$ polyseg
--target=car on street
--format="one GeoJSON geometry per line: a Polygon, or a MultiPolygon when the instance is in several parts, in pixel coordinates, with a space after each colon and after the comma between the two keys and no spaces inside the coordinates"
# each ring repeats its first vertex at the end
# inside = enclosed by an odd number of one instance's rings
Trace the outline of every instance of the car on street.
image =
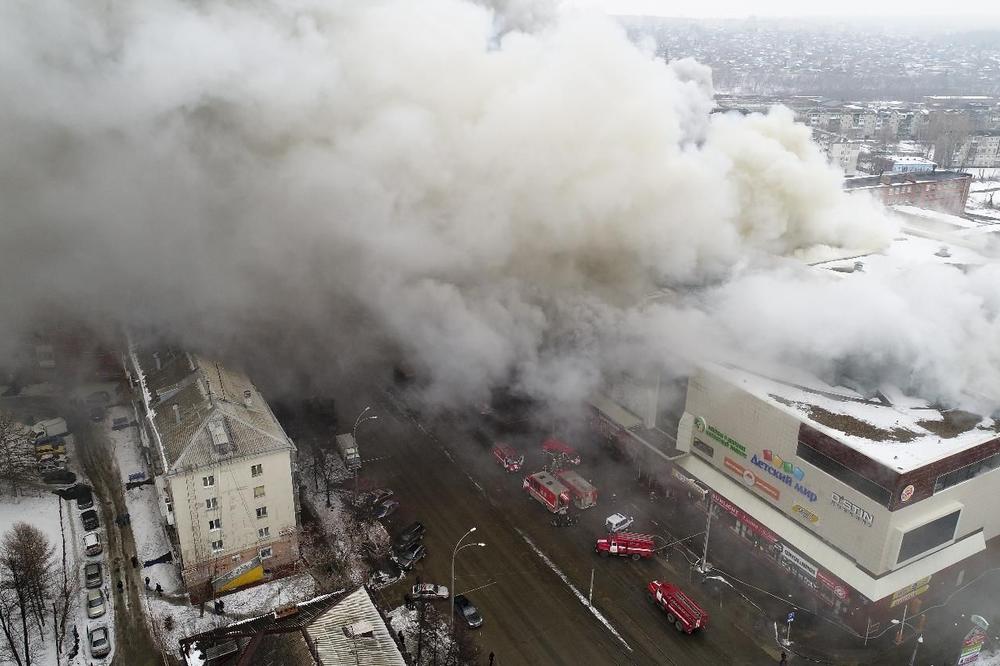
{"type": "Polygon", "coordinates": [[[103,550],[102,540],[99,532],[90,532],[84,535],[83,540],[85,552],[88,556],[95,556],[100,554],[103,550]]]}
{"type": "Polygon", "coordinates": [[[370,505],[374,508],[386,501],[394,496],[394,491],[390,489],[380,489],[375,491],[370,501],[370,505]]]}
{"type": "Polygon", "coordinates": [[[90,509],[80,513],[83,526],[86,531],[92,531],[98,529],[99,525],[99,521],[98,516],[95,510],[90,509]]]}
{"type": "Polygon", "coordinates": [[[399,508],[399,502],[393,499],[387,499],[375,507],[373,511],[373,517],[377,519],[383,519],[393,514],[399,508]]]}
{"type": "Polygon", "coordinates": [[[482,626],[483,622],[483,618],[474,604],[464,595],[458,595],[454,597],[454,606],[455,612],[466,624],[470,628],[478,628],[482,626]]]}
{"type": "Polygon", "coordinates": [[[393,545],[396,550],[402,550],[408,547],[414,543],[421,540],[426,531],[424,525],[418,521],[415,521],[399,532],[393,540],[393,545]]]}
{"type": "Polygon", "coordinates": [[[415,564],[426,556],[427,550],[423,543],[417,542],[405,549],[395,553],[395,561],[402,569],[409,570],[413,568],[415,564]]]}
{"type": "Polygon", "coordinates": [[[634,523],[634,517],[629,516],[619,513],[615,513],[607,517],[605,522],[605,526],[608,533],[612,534],[626,530],[634,523]]]}
{"type": "Polygon", "coordinates": [[[128,417],[114,417],[112,423],[112,430],[120,430],[128,428],[130,424],[128,417]]]}
{"type": "Polygon", "coordinates": [[[91,589],[86,592],[86,605],[88,618],[95,619],[104,615],[106,611],[106,603],[101,589],[91,589]]]}
{"type": "Polygon", "coordinates": [[[110,653],[111,647],[107,625],[99,625],[93,628],[88,628],[88,635],[89,639],[91,656],[98,659],[105,657],[110,653]]]}
{"type": "Polygon", "coordinates": [[[84,569],[85,587],[88,589],[99,588],[103,582],[103,577],[101,565],[99,562],[90,562],[85,565],[84,569]]]}
{"type": "Polygon", "coordinates": [[[450,595],[447,587],[431,583],[420,583],[422,584],[413,585],[409,594],[409,599],[418,599],[437,600],[448,599],[450,595]]]}

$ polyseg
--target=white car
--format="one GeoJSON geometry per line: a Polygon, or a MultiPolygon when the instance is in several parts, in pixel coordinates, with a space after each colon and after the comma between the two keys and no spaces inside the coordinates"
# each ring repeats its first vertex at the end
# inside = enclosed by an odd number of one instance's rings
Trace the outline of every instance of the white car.
{"type": "Polygon", "coordinates": [[[626,516],[620,513],[616,513],[611,515],[606,519],[605,524],[606,528],[609,533],[615,533],[623,531],[630,527],[634,523],[634,518],[630,516],[626,516]]]}
{"type": "Polygon", "coordinates": [[[102,552],[103,548],[101,540],[100,533],[96,532],[91,532],[84,535],[83,541],[86,554],[89,556],[94,556],[98,555],[102,552]]]}
{"type": "Polygon", "coordinates": [[[409,596],[413,599],[448,599],[450,595],[447,587],[440,585],[429,583],[423,583],[418,585],[413,585],[409,596]]]}
{"type": "Polygon", "coordinates": [[[88,635],[90,644],[90,648],[92,657],[99,659],[106,657],[111,652],[111,645],[109,639],[109,632],[106,625],[99,625],[93,629],[88,628],[88,635]]]}

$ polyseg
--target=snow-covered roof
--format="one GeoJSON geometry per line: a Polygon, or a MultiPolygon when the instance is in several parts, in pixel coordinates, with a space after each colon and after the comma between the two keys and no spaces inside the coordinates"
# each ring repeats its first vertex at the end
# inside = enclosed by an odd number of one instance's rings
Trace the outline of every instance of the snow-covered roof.
{"type": "Polygon", "coordinates": [[[939,410],[920,398],[904,395],[898,388],[882,386],[876,397],[866,398],[850,388],[831,385],[814,376],[774,366],[754,371],[708,363],[705,368],[732,384],[765,401],[892,470],[905,472],[984,443],[1000,438],[1000,425],[992,419],[957,410],[939,410]]]}
{"type": "Polygon", "coordinates": [[[218,362],[187,353],[169,349],[149,350],[135,350],[132,354],[134,364],[138,366],[146,404],[165,471],[216,464],[223,459],[260,454],[294,447],[256,387],[244,373],[229,368],[218,362]]]}

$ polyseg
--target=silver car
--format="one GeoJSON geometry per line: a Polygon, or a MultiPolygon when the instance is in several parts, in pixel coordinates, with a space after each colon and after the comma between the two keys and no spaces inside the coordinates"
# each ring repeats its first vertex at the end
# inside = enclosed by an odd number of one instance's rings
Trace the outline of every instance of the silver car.
{"type": "Polygon", "coordinates": [[[87,590],[86,597],[86,605],[88,618],[95,619],[103,616],[106,612],[106,605],[103,593],[100,589],[87,590]]]}
{"type": "Polygon", "coordinates": [[[108,629],[106,625],[100,625],[96,627],[88,630],[88,634],[91,654],[93,658],[102,658],[107,656],[111,650],[110,638],[108,629]]]}
{"type": "Polygon", "coordinates": [[[103,582],[103,577],[100,563],[96,562],[91,562],[86,564],[84,568],[85,586],[88,589],[99,588],[103,582]]]}

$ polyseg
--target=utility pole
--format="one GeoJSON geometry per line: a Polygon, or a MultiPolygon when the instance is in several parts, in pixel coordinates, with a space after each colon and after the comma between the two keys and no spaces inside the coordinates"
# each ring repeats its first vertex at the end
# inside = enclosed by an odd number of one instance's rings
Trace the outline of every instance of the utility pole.
{"type": "Polygon", "coordinates": [[[699,569],[702,574],[707,573],[707,556],[709,544],[711,523],[715,507],[714,500],[714,496],[710,492],[709,497],[710,499],[706,524],[702,559],[699,569]]]}

